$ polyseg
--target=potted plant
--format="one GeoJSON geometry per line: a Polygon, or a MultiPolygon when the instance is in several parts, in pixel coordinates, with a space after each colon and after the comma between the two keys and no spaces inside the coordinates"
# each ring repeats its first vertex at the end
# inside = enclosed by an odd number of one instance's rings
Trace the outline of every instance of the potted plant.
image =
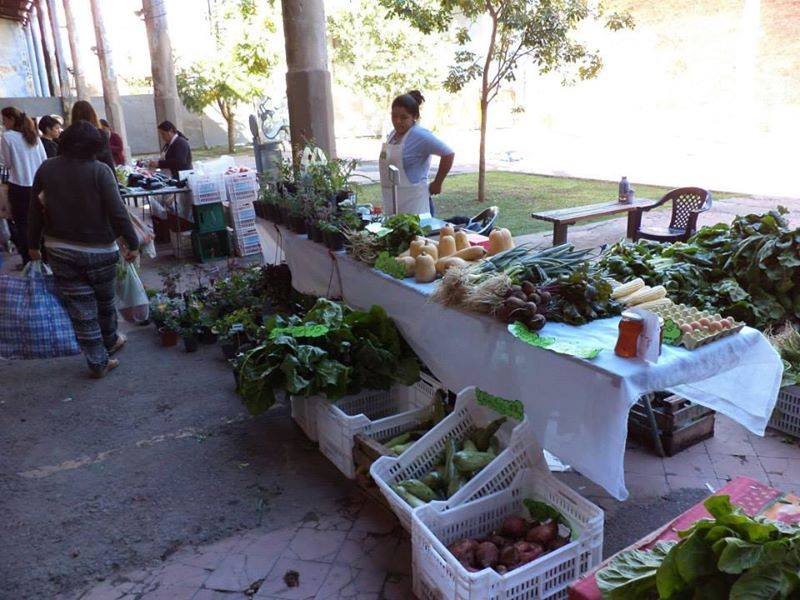
{"type": "Polygon", "coordinates": [[[339,229],[336,223],[331,221],[321,222],[320,226],[323,232],[323,236],[324,242],[327,248],[333,251],[338,251],[343,249],[345,240],[344,236],[339,229]]]}
{"type": "Polygon", "coordinates": [[[252,312],[248,309],[242,308],[227,314],[216,322],[213,329],[218,336],[222,351],[226,359],[230,359],[236,356],[242,348],[250,343],[252,337],[255,337],[258,327],[255,322],[252,312]]]}
{"type": "Polygon", "coordinates": [[[168,307],[164,313],[163,325],[158,329],[160,336],[162,347],[171,347],[176,345],[181,331],[181,309],[173,305],[168,307]]]}
{"type": "Polygon", "coordinates": [[[294,197],[294,202],[290,203],[288,207],[289,212],[288,215],[288,222],[292,231],[299,234],[306,234],[306,223],[303,208],[303,201],[298,197],[294,197]]]}

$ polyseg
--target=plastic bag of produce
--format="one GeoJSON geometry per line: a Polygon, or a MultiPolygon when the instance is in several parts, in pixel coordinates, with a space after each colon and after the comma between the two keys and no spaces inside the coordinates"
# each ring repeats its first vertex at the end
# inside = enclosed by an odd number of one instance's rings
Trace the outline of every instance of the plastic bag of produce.
{"type": "Polygon", "coordinates": [[[128,322],[137,323],[143,322],[149,318],[149,301],[143,285],[135,267],[132,263],[121,261],[117,269],[116,294],[116,302],[117,308],[122,317],[128,322]]]}
{"type": "Polygon", "coordinates": [[[74,355],[80,352],[71,322],[66,310],[57,296],[52,271],[39,261],[33,261],[25,268],[21,278],[0,274],[0,357],[10,359],[40,359],[74,355]]]}

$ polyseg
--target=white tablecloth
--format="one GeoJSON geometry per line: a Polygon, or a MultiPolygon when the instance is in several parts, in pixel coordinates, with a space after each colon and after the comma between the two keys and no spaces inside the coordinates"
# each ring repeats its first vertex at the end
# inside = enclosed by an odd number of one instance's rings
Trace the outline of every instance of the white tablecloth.
{"type": "Polygon", "coordinates": [[[657,364],[617,357],[613,351],[617,335],[618,318],[600,320],[578,327],[549,322],[541,333],[605,348],[595,360],[584,360],[550,352],[519,341],[508,333],[505,325],[491,317],[447,308],[428,300],[434,284],[417,284],[410,280],[396,280],[341,253],[331,254],[321,246],[279,227],[286,257],[293,274],[293,285],[302,292],[324,295],[331,280],[340,281],[343,300],[353,308],[366,309],[375,303],[384,307],[420,358],[448,388],[457,391],[473,384],[498,396],[522,401],[542,446],[620,499],[627,498],[623,469],[629,409],[642,394],[666,389],[731,417],[758,435],[762,435],[776,402],[783,366],[776,352],[762,334],[751,328],[690,352],[680,348],[665,346],[657,364]]]}

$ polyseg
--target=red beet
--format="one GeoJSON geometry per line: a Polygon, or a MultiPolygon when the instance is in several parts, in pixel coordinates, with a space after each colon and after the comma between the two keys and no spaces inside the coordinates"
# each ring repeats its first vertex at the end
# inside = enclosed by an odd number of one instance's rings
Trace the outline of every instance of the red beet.
{"type": "Polygon", "coordinates": [[[527,527],[526,526],[526,521],[522,517],[512,516],[506,518],[503,522],[500,530],[500,534],[508,538],[519,539],[525,535],[527,527]]]}
{"type": "Polygon", "coordinates": [[[479,544],[475,554],[476,563],[483,568],[494,566],[498,561],[499,555],[499,551],[496,545],[491,542],[486,541],[479,544]]]}
{"type": "Polygon", "coordinates": [[[500,551],[499,561],[510,569],[514,567],[518,562],[519,558],[519,554],[517,550],[514,545],[507,545],[500,551]]]}
{"type": "Polygon", "coordinates": [[[466,566],[473,564],[475,560],[475,552],[479,544],[474,539],[463,539],[455,542],[448,547],[457,560],[466,566]]]}
{"type": "Polygon", "coordinates": [[[569,537],[557,537],[549,542],[547,546],[548,550],[553,551],[564,546],[568,544],[570,540],[569,537]]]}
{"type": "Polygon", "coordinates": [[[527,532],[526,539],[527,541],[539,544],[546,545],[558,535],[558,524],[552,520],[546,523],[533,527],[527,532]]]}

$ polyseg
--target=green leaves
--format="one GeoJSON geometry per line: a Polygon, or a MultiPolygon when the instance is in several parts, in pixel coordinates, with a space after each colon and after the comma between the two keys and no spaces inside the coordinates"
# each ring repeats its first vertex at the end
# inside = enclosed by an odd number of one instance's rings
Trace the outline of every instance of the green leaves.
{"type": "Polygon", "coordinates": [[[377,269],[397,279],[405,279],[405,266],[394,257],[387,252],[384,251],[379,254],[374,266],[377,269]]]}
{"type": "Polygon", "coordinates": [[[776,523],[760,517],[749,517],[731,504],[728,496],[714,496],[705,501],[705,506],[715,520],[700,520],[687,530],[679,533],[683,540],[663,555],[638,551],[630,552],[617,557],[597,575],[597,582],[605,598],[624,600],[644,598],[657,598],[661,600],[783,599],[796,598],[800,591],[798,572],[800,568],[800,529],[783,523],[776,523]]]}

